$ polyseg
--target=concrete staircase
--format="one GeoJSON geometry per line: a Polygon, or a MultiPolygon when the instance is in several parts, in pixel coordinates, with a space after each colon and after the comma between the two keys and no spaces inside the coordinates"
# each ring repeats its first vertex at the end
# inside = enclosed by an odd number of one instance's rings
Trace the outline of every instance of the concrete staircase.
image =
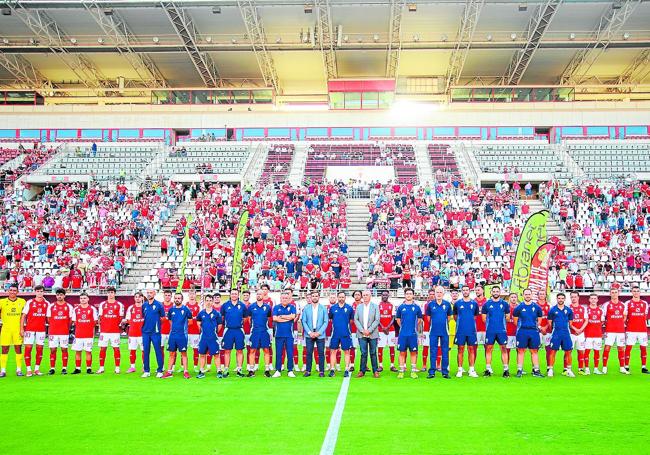
{"type": "Polygon", "coordinates": [[[183,216],[187,216],[194,211],[194,201],[184,202],[179,204],[173,214],[162,227],[156,235],[154,235],[149,244],[137,261],[129,270],[120,286],[122,291],[134,291],[139,283],[144,280],[160,257],[160,243],[162,236],[169,236],[177,221],[183,216]]]}
{"type": "MultiPolygon", "coordinates": [[[[365,281],[359,282],[356,276],[356,262],[360,256],[364,262],[364,269],[367,270],[368,262],[368,245],[369,237],[366,225],[369,219],[369,213],[367,205],[370,201],[369,199],[347,199],[347,207],[348,249],[348,257],[350,264],[351,279],[352,281],[351,290],[361,290],[365,289],[365,281]]],[[[367,278],[367,271],[365,275],[367,278]]]]}
{"type": "MultiPolygon", "coordinates": [[[[567,238],[558,222],[549,215],[546,226],[548,239],[556,235],[564,245],[567,256],[573,256],[577,261],[581,271],[585,269],[585,265],[579,257],[577,257],[577,253],[571,241],[567,238]]],[[[527,201],[530,207],[532,213],[545,209],[542,203],[536,199],[527,201]]]]}
{"type": "Polygon", "coordinates": [[[290,185],[296,187],[302,184],[303,176],[304,178],[305,167],[308,155],[308,144],[304,143],[297,143],[296,146],[288,175],[288,181],[290,185]]]}
{"type": "Polygon", "coordinates": [[[423,186],[428,183],[432,185],[434,178],[430,159],[428,149],[426,144],[419,142],[414,147],[415,158],[417,167],[417,172],[419,184],[423,186]]]}

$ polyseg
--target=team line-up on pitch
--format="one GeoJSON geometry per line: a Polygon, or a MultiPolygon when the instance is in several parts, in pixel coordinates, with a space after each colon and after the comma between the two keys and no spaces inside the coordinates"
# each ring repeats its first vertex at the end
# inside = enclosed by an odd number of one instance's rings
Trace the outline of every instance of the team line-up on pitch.
{"type": "Polygon", "coordinates": [[[453,341],[458,348],[458,377],[463,377],[464,351],[468,351],[469,377],[478,377],[475,367],[478,344],[485,345],[486,368],[482,376],[493,376],[492,357],[494,344],[500,345],[503,377],[509,377],[510,349],[517,351],[517,377],[522,377],[525,352],[530,351],[534,377],[541,377],[538,348],[546,347],[547,376],[552,376],[557,351],[564,351],[563,375],[573,377],[572,349],[578,350],[578,374],[590,375],[590,356],[594,351],[594,374],[606,374],[610,348],[617,345],[620,373],[630,374],[629,363],[632,346],[640,344],[642,373],[649,373],[646,365],[648,304],[641,299],[639,287],[632,288],[632,298],[626,302],[619,301],[619,289],[610,290],[610,300],[600,307],[596,294],[590,294],[588,307],[580,305],[578,292],[571,292],[569,304],[564,293],[556,294],[554,305],[549,305],[543,292],[536,296],[527,288],[520,303],[515,293],[502,300],[500,286],[492,286],[490,298],[485,298],[479,286],[473,298],[467,286],[452,292],[453,303],[445,299],[445,289],[439,285],[429,292],[428,301],[421,305],[415,301],[413,289],[406,289],[404,302],[396,307],[388,300],[388,292],[383,292],[379,303],[373,302],[371,291],[354,291],[354,304],[346,304],[346,292],[330,294],[328,305],[320,304],[320,291],[311,291],[302,305],[293,300],[291,291],[283,291],[278,305],[272,301],[266,284],[258,291],[255,302],[247,303],[251,293],[232,290],[228,300],[221,303],[219,294],[204,294],[200,305],[193,290],[185,303],[183,294],[166,291],[164,301],[157,301],[155,289],[135,293],[133,305],[125,312],[122,304],[115,299],[115,288],[107,288],[107,299],[96,308],[90,305],[88,295],[82,292],[79,305],[74,307],[65,300],[65,289],[56,290],[56,302],[47,302],[42,285],[35,288],[36,297],[28,301],[18,297],[18,285],[9,286],[8,297],[0,300],[2,323],[0,342],[2,348],[0,377],[5,377],[9,348],[13,345],[16,356],[17,375],[22,376],[23,346],[28,377],[38,375],[46,337],[50,353],[50,375],[55,374],[57,349],[61,348],[62,374],[67,374],[69,343],[75,353],[75,374],[81,373],[82,355],[85,351],[86,373],[93,373],[91,368],[95,331],[99,325],[100,368],[95,373],[103,373],[108,346],[113,348],[115,372],[120,373],[120,333],[127,326],[130,367],[126,373],[136,373],[136,352],[142,350],[143,377],[150,377],[150,352],[153,347],[157,364],[156,377],[172,378],[177,355],[180,351],[183,376],[189,379],[187,349],[192,346],[199,378],[203,378],[214,362],[219,379],[228,377],[231,351],[236,350],[236,376],[255,376],[262,353],[265,365],[264,376],[280,377],[285,360],[288,377],[296,377],[298,344],[304,345],[303,376],[310,377],[314,358],[319,376],[335,376],[343,356],[345,378],[354,370],[354,353],[357,347],[361,353],[359,378],[370,372],[376,378],[380,377],[383,349],[389,347],[393,366],[396,347],[399,354],[398,367],[390,366],[403,379],[410,361],[410,378],[417,378],[418,346],[423,346],[423,363],[430,379],[438,373],[449,379],[450,319],[454,318],[457,327],[453,341]],[[244,347],[248,353],[247,374],[243,373],[244,347]],[[168,369],[164,370],[164,347],[169,351],[168,369]],[[275,350],[275,365],[271,364],[273,337],[275,350]],[[599,369],[600,353],[604,343],[602,370],[599,369]],[[37,352],[32,372],[32,352],[34,345],[37,352]]]}

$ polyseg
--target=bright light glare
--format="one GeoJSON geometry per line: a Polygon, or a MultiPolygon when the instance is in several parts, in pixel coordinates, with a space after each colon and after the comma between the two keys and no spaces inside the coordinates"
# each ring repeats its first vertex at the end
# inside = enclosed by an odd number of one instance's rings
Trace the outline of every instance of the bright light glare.
{"type": "Polygon", "coordinates": [[[284,104],[280,105],[281,110],[286,111],[327,111],[329,108],[326,103],[294,103],[290,104],[284,104]]]}
{"type": "Polygon", "coordinates": [[[397,101],[391,106],[390,113],[404,119],[417,119],[425,115],[441,110],[442,107],[440,103],[439,103],[405,101],[397,101]]]}

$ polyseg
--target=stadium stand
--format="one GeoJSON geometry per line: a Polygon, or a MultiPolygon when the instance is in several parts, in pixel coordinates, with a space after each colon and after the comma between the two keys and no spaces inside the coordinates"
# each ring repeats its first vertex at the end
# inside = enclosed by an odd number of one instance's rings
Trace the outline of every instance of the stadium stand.
{"type": "Polygon", "coordinates": [[[571,269],[558,276],[553,274],[551,281],[562,282],[560,287],[593,290],[609,290],[616,282],[628,291],[634,284],[639,285],[645,293],[650,289],[650,234],[647,229],[650,218],[650,186],[646,183],[635,182],[623,183],[588,181],[581,185],[564,189],[550,184],[543,189],[541,198],[576,249],[577,253],[586,264],[586,269],[571,269]]]}
{"type": "Polygon", "coordinates": [[[166,180],[175,174],[239,174],[243,169],[250,152],[248,145],[218,144],[184,143],[180,146],[172,148],[162,165],[161,173],[166,180]]]}
{"type": "Polygon", "coordinates": [[[325,144],[315,143],[310,146],[306,163],[304,177],[306,181],[315,182],[322,182],[325,177],[325,172],[328,166],[395,166],[396,178],[399,183],[417,183],[417,166],[415,160],[413,145],[404,143],[392,144],[375,143],[371,144],[325,144]]]}
{"type": "Polygon", "coordinates": [[[94,180],[102,182],[111,181],[121,181],[132,180],[141,176],[142,172],[160,150],[160,146],[154,145],[127,145],[97,144],[96,151],[91,147],[70,144],[59,157],[40,169],[38,174],[47,175],[90,175],[94,180]]]}
{"type": "Polygon", "coordinates": [[[295,149],[294,144],[273,144],[269,146],[268,153],[259,181],[259,184],[264,185],[270,183],[282,182],[286,180],[290,169],[295,149]]]}
{"type": "Polygon", "coordinates": [[[650,163],[648,159],[650,155],[650,142],[622,141],[604,141],[603,143],[595,142],[584,143],[576,142],[569,142],[565,145],[570,155],[584,171],[588,177],[594,179],[615,178],[635,176],[639,173],[650,173],[650,163]]]}
{"type": "Polygon", "coordinates": [[[509,174],[528,173],[550,175],[554,178],[563,181],[568,181],[571,175],[564,167],[560,158],[552,146],[536,144],[509,144],[505,142],[499,142],[495,144],[484,144],[471,147],[482,171],[486,173],[509,174]]]}
{"type": "Polygon", "coordinates": [[[449,144],[428,144],[427,148],[432,170],[437,181],[442,180],[450,176],[454,179],[460,179],[460,173],[455,156],[449,144]]]}
{"type": "Polygon", "coordinates": [[[7,214],[0,218],[3,243],[3,254],[0,258],[0,271],[5,288],[11,281],[18,281],[24,289],[29,290],[41,283],[49,291],[60,287],[73,290],[87,289],[91,292],[98,292],[110,285],[117,286],[138,258],[150,239],[173,212],[178,195],[174,187],[136,194],[129,193],[124,186],[119,185],[115,191],[101,190],[98,185],[92,185],[88,188],[83,184],[72,183],[46,187],[41,199],[33,203],[21,202],[15,192],[5,197],[4,202],[7,214]]]}

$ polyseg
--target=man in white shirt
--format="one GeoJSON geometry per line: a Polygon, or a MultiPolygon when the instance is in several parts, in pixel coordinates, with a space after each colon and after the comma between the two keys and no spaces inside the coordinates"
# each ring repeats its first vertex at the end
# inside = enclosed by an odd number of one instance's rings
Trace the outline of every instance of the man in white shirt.
{"type": "Polygon", "coordinates": [[[365,289],[362,294],[362,302],[358,305],[353,319],[357,329],[357,335],[359,346],[361,351],[360,370],[357,376],[359,378],[364,377],[367,370],[367,364],[368,354],[370,354],[373,376],[379,378],[377,355],[377,346],[379,335],[378,327],[380,321],[380,317],[378,305],[371,302],[371,292],[365,289]]]}

